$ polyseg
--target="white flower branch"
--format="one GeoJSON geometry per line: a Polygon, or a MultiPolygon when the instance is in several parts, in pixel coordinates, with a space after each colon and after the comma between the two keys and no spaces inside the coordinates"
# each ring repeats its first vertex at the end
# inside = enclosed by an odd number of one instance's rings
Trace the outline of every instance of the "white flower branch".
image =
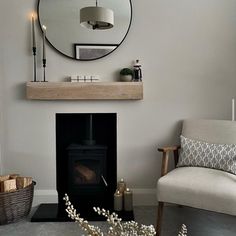
{"type": "MultiPolygon", "coordinates": [[[[107,210],[96,207],[93,208],[96,213],[103,216],[108,219],[107,220],[107,221],[110,226],[107,233],[103,233],[100,228],[89,224],[88,221],[84,220],[76,211],[71,203],[67,194],[66,193],[64,197],[66,208],[67,206],[66,211],[68,213],[68,217],[78,223],[88,236],[154,236],[157,234],[153,225],[148,226],[144,225],[140,225],[136,222],[134,221],[122,222],[122,219],[118,217],[119,216],[115,213],[111,213],[107,210]]],[[[187,229],[185,225],[182,225],[181,231],[179,232],[178,236],[187,236],[187,229]]]]}

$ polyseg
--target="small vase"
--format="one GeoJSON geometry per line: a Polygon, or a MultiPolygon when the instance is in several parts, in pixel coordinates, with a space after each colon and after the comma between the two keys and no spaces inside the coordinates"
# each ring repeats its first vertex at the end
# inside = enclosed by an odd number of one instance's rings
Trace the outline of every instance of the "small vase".
{"type": "Polygon", "coordinates": [[[123,82],[131,82],[132,80],[132,75],[120,75],[120,80],[123,82]]]}

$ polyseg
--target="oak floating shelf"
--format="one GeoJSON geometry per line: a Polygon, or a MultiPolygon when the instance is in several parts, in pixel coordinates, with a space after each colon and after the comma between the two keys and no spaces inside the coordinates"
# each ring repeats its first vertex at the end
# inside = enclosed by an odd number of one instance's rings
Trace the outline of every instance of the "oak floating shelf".
{"type": "Polygon", "coordinates": [[[27,82],[26,87],[26,93],[27,99],[40,100],[139,100],[143,99],[143,82],[73,82],[75,83],[67,82],[27,82]]]}

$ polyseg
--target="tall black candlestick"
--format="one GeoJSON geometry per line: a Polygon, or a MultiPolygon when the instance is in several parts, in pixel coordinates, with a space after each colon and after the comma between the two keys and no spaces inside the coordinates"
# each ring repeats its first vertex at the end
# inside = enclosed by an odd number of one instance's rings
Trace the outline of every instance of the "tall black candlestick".
{"type": "Polygon", "coordinates": [[[33,82],[37,82],[36,73],[36,47],[33,47],[32,50],[33,50],[33,54],[34,66],[34,77],[33,82]]]}
{"type": "Polygon", "coordinates": [[[47,81],[46,80],[46,59],[41,60],[43,61],[43,82],[49,82],[47,81]]]}
{"type": "Polygon", "coordinates": [[[46,38],[46,27],[47,26],[43,25],[43,61],[42,59],[43,63],[43,82],[47,82],[46,79],[46,50],[45,46],[46,38]]]}

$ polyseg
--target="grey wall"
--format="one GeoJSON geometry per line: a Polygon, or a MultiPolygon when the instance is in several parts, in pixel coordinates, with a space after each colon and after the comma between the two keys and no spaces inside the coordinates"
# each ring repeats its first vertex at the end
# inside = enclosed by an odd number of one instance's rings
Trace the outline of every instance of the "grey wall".
{"type": "MultiPolygon", "coordinates": [[[[4,88],[3,90],[4,84],[4,71],[3,56],[3,50],[4,46],[2,42],[2,33],[0,33],[0,38],[1,42],[0,45],[0,174],[2,174],[3,170],[2,162],[3,150],[3,142],[4,142],[3,137],[4,131],[3,118],[3,114],[4,94],[3,95],[4,88]]],[[[4,24],[1,14],[0,16],[0,29],[2,29],[4,28],[4,24]]]]}
{"type": "MultiPolygon", "coordinates": [[[[1,98],[4,98],[1,110],[3,114],[4,128],[1,132],[3,148],[3,172],[33,176],[37,183],[38,194],[48,194],[54,191],[56,186],[55,153],[55,113],[100,112],[116,112],[118,116],[118,178],[124,177],[140,197],[140,202],[144,199],[146,193],[153,194],[160,171],[160,155],[156,152],[157,145],[175,143],[180,129],[180,120],[191,117],[198,118],[231,119],[231,99],[236,93],[236,0],[200,0],[196,1],[182,0],[152,0],[148,1],[138,0],[133,1],[133,24],[125,41],[114,53],[100,60],[89,62],[78,62],[62,57],[47,45],[47,54],[48,60],[47,77],[49,81],[62,81],[67,75],[78,74],[99,74],[103,81],[111,81],[116,79],[117,71],[124,67],[130,66],[133,60],[139,58],[143,66],[144,96],[144,101],[29,101],[25,99],[25,82],[32,80],[32,67],[30,23],[31,11],[35,9],[36,1],[28,0],[0,0],[0,54],[1,98]]],[[[38,77],[42,77],[41,64],[41,52],[38,56],[38,77]]],[[[37,44],[39,49],[42,45],[42,41],[39,36],[40,32],[37,26],[37,44]]]]}

